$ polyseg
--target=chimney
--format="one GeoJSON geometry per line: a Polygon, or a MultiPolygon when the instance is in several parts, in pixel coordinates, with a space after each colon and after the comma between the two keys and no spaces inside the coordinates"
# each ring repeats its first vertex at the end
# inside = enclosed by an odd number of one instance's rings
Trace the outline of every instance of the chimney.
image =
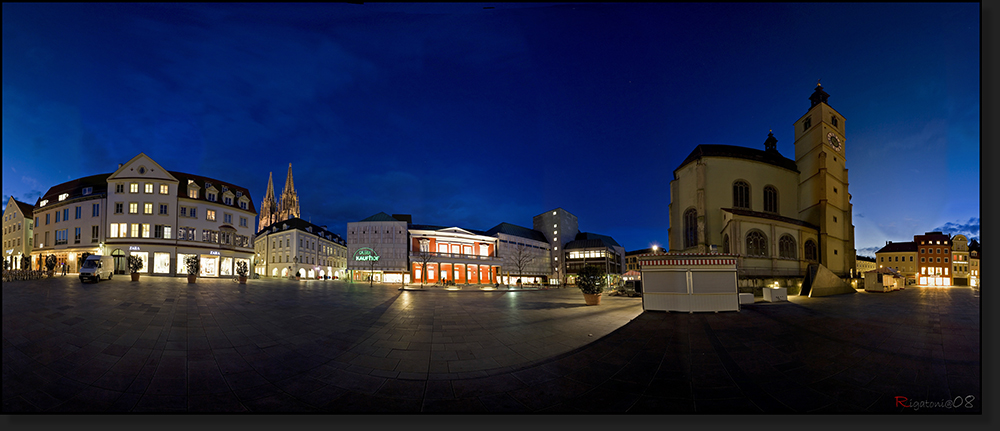
{"type": "Polygon", "coordinates": [[[119,163],[118,166],[119,170],[121,167],[122,169],[123,163],[119,163]]]}

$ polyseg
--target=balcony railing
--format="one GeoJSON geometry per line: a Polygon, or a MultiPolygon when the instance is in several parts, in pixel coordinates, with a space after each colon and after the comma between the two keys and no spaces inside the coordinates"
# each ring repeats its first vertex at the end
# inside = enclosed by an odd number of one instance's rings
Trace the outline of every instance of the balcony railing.
{"type": "Polygon", "coordinates": [[[455,253],[435,252],[414,252],[410,251],[409,256],[413,259],[419,260],[422,255],[428,255],[435,261],[442,258],[451,259],[479,260],[482,261],[500,261],[496,256],[485,256],[470,254],[455,253]]]}

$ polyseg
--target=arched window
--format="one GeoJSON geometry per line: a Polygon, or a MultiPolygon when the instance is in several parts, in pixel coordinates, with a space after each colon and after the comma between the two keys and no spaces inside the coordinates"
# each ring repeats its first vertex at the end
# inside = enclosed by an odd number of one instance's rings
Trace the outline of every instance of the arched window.
{"type": "Polygon", "coordinates": [[[748,256],[764,257],[768,256],[767,249],[767,240],[765,235],[762,232],[754,230],[747,234],[746,239],[746,252],[748,256]]]}
{"type": "Polygon", "coordinates": [[[769,185],[764,188],[763,194],[764,202],[764,211],[772,213],[778,213],[778,206],[777,201],[778,197],[778,193],[776,188],[769,185]]]}
{"type": "Polygon", "coordinates": [[[733,208],[750,209],[750,188],[749,184],[741,180],[739,180],[733,183],[733,208]]]}
{"type": "Polygon", "coordinates": [[[808,240],[805,242],[804,249],[805,259],[809,261],[817,261],[817,248],[816,243],[812,240],[808,240]]]}
{"type": "Polygon", "coordinates": [[[697,245],[697,211],[693,208],[686,210],[683,217],[684,221],[684,247],[687,248],[693,247],[697,245]]]}
{"type": "Polygon", "coordinates": [[[791,235],[786,234],[781,236],[779,240],[779,257],[783,258],[796,259],[796,252],[795,241],[791,235]]]}
{"type": "Polygon", "coordinates": [[[724,234],[723,239],[723,253],[728,254],[730,253],[730,243],[728,234],[724,234]]]}

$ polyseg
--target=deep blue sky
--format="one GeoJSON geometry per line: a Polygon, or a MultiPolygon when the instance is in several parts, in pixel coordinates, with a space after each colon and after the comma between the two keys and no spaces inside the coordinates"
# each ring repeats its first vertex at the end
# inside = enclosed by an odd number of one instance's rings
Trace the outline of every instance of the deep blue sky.
{"type": "Polygon", "coordinates": [[[980,237],[980,5],[976,3],[714,4],[206,4],[3,4],[3,195],[32,203],[53,184],[112,170],[142,151],[168,169],[207,176],[248,187],[259,206],[271,171],[279,194],[291,162],[304,218],[343,233],[347,224],[379,212],[412,214],[415,223],[487,229],[503,221],[530,227],[532,216],[560,206],[578,216],[581,230],[611,235],[628,250],[667,244],[669,185],[673,171],[697,144],[728,144],[760,148],[772,128],[781,154],[794,159],[792,123],[808,110],[810,94],[820,78],[834,108],[846,117],[846,146],[858,254],[870,254],[887,240],[904,241],[931,229],[980,237]]]}

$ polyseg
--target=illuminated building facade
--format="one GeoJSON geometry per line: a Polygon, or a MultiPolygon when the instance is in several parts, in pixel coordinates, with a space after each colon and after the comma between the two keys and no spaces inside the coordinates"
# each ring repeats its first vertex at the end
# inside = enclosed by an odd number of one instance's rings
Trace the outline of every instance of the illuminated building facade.
{"type": "Polygon", "coordinates": [[[906,279],[905,284],[912,284],[917,282],[916,276],[919,271],[918,260],[918,248],[915,242],[910,241],[906,242],[896,242],[888,241],[884,247],[876,251],[875,263],[877,267],[871,269],[876,269],[885,267],[893,269],[906,279]]]}
{"type": "Polygon", "coordinates": [[[602,268],[610,277],[609,282],[617,284],[623,271],[625,249],[611,237],[587,232],[581,232],[576,235],[575,239],[565,245],[565,256],[567,280],[567,284],[575,284],[576,274],[584,267],[588,265],[594,265],[602,268]]]}
{"type": "Polygon", "coordinates": [[[251,242],[257,213],[246,189],[232,184],[201,176],[166,170],[146,155],[141,153],[111,173],[82,178],[52,187],[34,206],[36,224],[33,241],[38,245],[32,254],[39,266],[41,262],[39,257],[51,254],[68,263],[70,270],[78,268],[81,253],[109,255],[114,258],[116,274],[126,274],[126,257],[137,255],[144,263],[140,273],[164,276],[186,276],[185,258],[189,255],[201,256],[201,277],[233,276],[237,262],[244,261],[252,268],[253,249],[251,242]]]}
{"type": "Polygon", "coordinates": [[[981,246],[974,238],[969,244],[969,280],[970,286],[975,287],[980,286],[981,275],[980,272],[981,268],[980,264],[981,260],[981,246]]]}
{"type": "Polygon", "coordinates": [[[552,250],[551,255],[552,279],[558,284],[565,283],[568,279],[565,256],[565,245],[575,240],[579,230],[578,220],[576,216],[561,208],[556,208],[533,217],[533,228],[544,235],[552,250]]]}
{"type": "Polygon", "coordinates": [[[523,284],[558,284],[558,279],[550,278],[554,272],[551,264],[552,260],[552,247],[544,235],[539,231],[504,222],[486,231],[485,235],[497,238],[498,254],[504,263],[499,280],[504,285],[516,284],[519,279],[523,284]]]}
{"type": "Polygon", "coordinates": [[[421,283],[488,284],[496,283],[501,267],[501,261],[497,256],[497,248],[498,238],[487,235],[483,232],[464,228],[411,224],[408,228],[410,240],[409,254],[412,283],[421,283]]]}
{"type": "Polygon", "coordinates": [[[795,161],[784,157],[776,150],[777,139],[770,132],[764,143],[764,150],[728,145],[698,145],[674,172],[670,187],[669,221],[669,251],[673,253],[706,253],[716,251],[737,256],[740,279],[803,279],[810,265],[821,264],[840,277],[854,277],[856,256],[845,150],[845,118],[828,104],[828,94],[818,85],[810,97],[811,104],[807,112],[794,123],[795,161]]]}
{"type": "Polygon", "coordinates": [[[301,217],[298,198],[294,186],[292,171],[292,165],[289,163],[285,186],[279,200],[275,199],[273,184],[273,173],[269,173],[269,178],[265,195],[261,203],[260,214],[260,221],[258,226],[270,226],[277,222],[301,217]]]}
{"type": "Polygon", "coordinates": [[[970,268],[968,239],[963,235],[958,234],[951,238],[952,244],[952,278],[955,286],[970,286],[970,268]]]}
{"type": "Polygon", "coordinates": [[[918,284],[926,286],[953,286],[951,267],[952,244],[949,236],[940,232],[928,232],[923,235],[914,235],[914,241],[918,249],[918,284]]]}
{"type": "Polygon", "coordinates": [[[865,277],[865,273],[872,270],[878,269],[877,263],[875,258],[864,256],[856,256],[856,271],[863,278],[865,277]]]}
{"type": "Polygon", "coordinates": [[[324,226],[318,226],[299,218],[293,218],[277,222],[263,228],[254,238],[254,249],[257,257],[254,271],[261,276],[274,277],[294,277],[297,273],[300,277],[312,279],[344,278],[346,274],[347,250],[346,241],[337,234],[331,232],[324,226]]]}
{"type": "Polygon", "coordinates": [[[61,271],[65,264],[67,272],[77,272],[83,260],[79,257],[84,253],[97,254],[104,253],[104,235],[107,229],[107,179],[110,174],[106,173],[72,180],[52,187],[37,200],[32,210],[34,221],[31,256],[33,269],[44,269],[44,257],[50,254],[56,256],[57,264],[55,271],[61,271]]]}
{"type": "Polygon", "coordinates": [[[7,263],[6,267],[12,269],[31,269],[27,267],[22,268],[22,257],[31,255],[33,244],[33,233],[34,229],[33,216],[33,205],[18,201],[11,195],[3,213],[3,258],[7,263]]]}
{"type": "Polygon", "coordinates": [[[381,212],[358,222],[347,223],[347,263],[348,277],[355,281],[368,281],[394,283],[406,283],[410,281],[409,267],[409,239],[408,226],[410,217],[401,215],[392,216],[381,212]]]}

